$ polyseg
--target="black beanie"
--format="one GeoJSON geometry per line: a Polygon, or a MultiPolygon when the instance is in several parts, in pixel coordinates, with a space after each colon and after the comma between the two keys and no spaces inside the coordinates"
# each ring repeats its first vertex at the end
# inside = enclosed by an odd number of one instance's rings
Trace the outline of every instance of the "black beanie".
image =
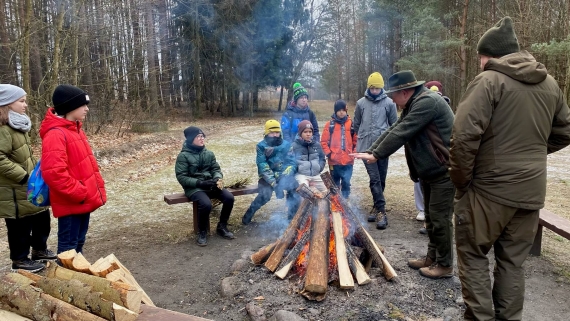
{"type": "Polygon", "coordinates": [[[483,34],[477,45],[477,52],[479,54],[491,57],[499,57],[520,51],[520,50],[517,38],[513,28],[511,17],[506,16],[496,24],[483,34]]]}
{"type": "Polygon", "coordinates": [[[339,110],[347,110],[346,106],[346,102],[344,100],[340,99],[334,103],[334,111],[335,115],[339,110]]]}
{"type": "Polygon", "coordinates": [[[55,88],[52,99],[53,105],[55,110],[58,115],[62,116],[84,105],[89,104],[89,96],[81,89],[71,85],[60,85],[55,88]]]}
{"type": "Polygon", "coordinates": [[[204,135],[205,138],[205,136],[204,132],[199,128],[194,126],[189,126],[191,127],[187,127],[184,131],[184,135],[187,140],[191,143],[192,143],[196,136],[200,134],[204,135]]]}

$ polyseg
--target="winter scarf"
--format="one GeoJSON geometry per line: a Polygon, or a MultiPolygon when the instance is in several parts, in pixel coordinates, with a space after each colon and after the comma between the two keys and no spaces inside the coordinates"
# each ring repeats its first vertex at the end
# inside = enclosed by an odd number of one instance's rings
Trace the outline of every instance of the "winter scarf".
{"type": "Polygon", "coordinates": [[[31,121],[29,117],[25,114],[20,114],[11,110],[9,110],[8,119],[8,125],[13,128],[20,131],[25,132],[29,132],[31,128],[31,121]]]}

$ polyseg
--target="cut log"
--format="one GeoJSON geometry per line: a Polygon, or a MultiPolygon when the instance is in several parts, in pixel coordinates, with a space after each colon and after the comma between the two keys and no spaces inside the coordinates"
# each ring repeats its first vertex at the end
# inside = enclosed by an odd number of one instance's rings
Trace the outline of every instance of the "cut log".
{"type": "Polygon", "coordinates": [[[19,270],[20,274],[34,281],[33,285],[55,298],[71,304],[76,307],[111,321],[134,321],[138,314],[123,307],[115,303],[109,301],[102,298],[102,293],[98,292],[93,292],[92,287],[78,280],[71,280],[67,281],[51,278],[42,277],[23,270],[19,270]]]}
{"type": "Polygon", "coordinates": [[[0,307],[1,309],[10,311],[34,320],[45,321],[104,321],[104,319],[51,296],[32,286],[33,281],[22,275],[15,273],[9,273],[0,277],[0,307]]]}
{"type": "Polygon", "coordinates": [[[326,293],[328,281],[330,226],[329,218],[330,214],[330,202],[326,199],[320,199],[316,201],[317,205],[315,209],[312,222],[313,230],[310,242],[309,256],[307,265],[307,269],[305,279],[304,291],[321,294],[326,293]]]}
{"type": "Polygon", "coordinates": [[[341,289],[354,289],[354,281],[350,269],[348,262],[347,255],[347,251],[343,235],[343,224],[341,214],[342,213],[335,211],[332,212],[333,225],[335,240],[336,255],[338,270],[339,280],[339,284],[341,289]]]}
{"type": "MultiPolygon", "coordinates": [[[[128,284],[135,287],[137,289],[142,292],[142,302],[147,305],[153,306],[154,307],[155,305],[148,295],[146,293],[138,283],[129,270],[116,258],[114,254],[111,254],[107,257],[110,262],[116,263],[119,267],[119,269],[112,272],[110,274],[114,273],[116,271],[121,271],[116,274],[109,277],[109,273],[106,278],[113,281],[117,276],[120,281],[128,284]]],[[[136,311],[138,310],[133,310],[136,311]]]]}
{"type": "Polygon", "coordinates": [[[70,280],[75,279],[91,286],[93,291],[102,293],[102,298],[125,307],[128,309],[137,313],[140,311],[140,307],[142,296],[142,292],[130,285],[122,282],[116,282],[103,278],[74,271],[58,266],[55,264],[50,264],[46,272],[46,276],[49,278],[55,278],[61,280],[70,280]]]}
{"type": "Polygon", "coordinates": [[[91,274],[102,277],[106,277],[106,275],[120,268],[118,264],[110,260],[113,259],[108,256],[107,257],[98,259],[95,263],[93,263],[89,269],[91,273],[91,274]]]}
{"type": "Polygon", "coordinates": [[[57,254],[58,258],[64,267],[69,269],[73,269],[73,261],[77,254],[77,252],[73,249],[57,254]]]}
{"type": "Polygon", "coordinates": [[[383,254],[382,252],[374,240],[367,231],[363,228],[359,226],[358,233],[363,237],[359,237],[365,247],[370,253],[374,261],[378,266],[382,266],[383,271],[384,275],[387,280],[391,280],[397,277],[397,275],[395,271],[383,254]]]}
{"type": "Polygon", "coordinates": [[[91,264],[86,260],[82,253],[77,253],[72,262],[72,269],[76,271],[85,273],[89,274],[93,274],[90,271],[91,264]]]}
{"type": "Polygon", "coordinates": [[[270,244],[265,246],[250,256],[252,263],[256,265],[260,265],[266,261],[266,260],[273,251],[275,247],[276,242],[274,242],[270,244]]]}
{"type": "Polygon", "coordinates": [[[359,285],[363,285],[367,284],[371,282],[371,280],[364,266],[363,266],[350,245],[346,243],[345,239],[345,246],[347,253],[347,257],[349,266],[352,273],[355,277],[359,285]]]}
{"type": "Polygon", "coordinates": [[[297,234],[297,230],[302,222],[304,217],[310,213],[313,206],[310,200],[305,199],[302,202],[294,217],[290,223],[288,227],[281,237],[276,243],[275,248],[266,262],[264,266],[272,272],[274,272],[278,266],[282,258],[285,251],[290,245],[294,239],[297,234]]]}
{"type": "Polygon", "coordinates": [[[284,279],[302,251],[310,237],[310,229],[308,229],[301,237],[287,255],[281,262],[275,273],[276,276],[282,279],[284,279]]]}
{"type": "Polygon", "coordinates": [[[15,313],[8,311],[4,310],[0,310],[0,320],[5,321],[33,321],[33,320],[19,315],[15,313]]]}

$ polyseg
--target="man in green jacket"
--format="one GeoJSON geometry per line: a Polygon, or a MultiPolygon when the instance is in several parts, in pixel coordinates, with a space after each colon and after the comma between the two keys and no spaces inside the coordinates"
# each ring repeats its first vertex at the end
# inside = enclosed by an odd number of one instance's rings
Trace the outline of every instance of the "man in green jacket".
{"type": "Polygon", "coordinates": [[[547,174],[546,170],[547,154],[557,151],[570,144],[570,113],[563,93],[542,64],[526,51],[520,51],[510,17],[505,17],[483,35],[479,41],[477,47],[482,72],[470,83],[458,106],[454,125],[450,152],[451,178],[457,189],[455,209],[455,229],[459,276],[466,308],[464,316],[466,320],[522,320],[525,275],[522,266],[532,246],[539,220],[539,209],[544,206],[547,174]],[[494,283],[491,284],[487,254],[493,246],[495,255],[494,283]]]}
{"type": "Polygon", "coordinates": [[[197,127],[191,126],[183,130],[186,140],[177,158],[175,166],[175,171],[177,179],[183,188],[186,196],[193,202],[197,202],[198,208],[198,223],[199,231],[196,243],[200,246],[207,246],[207,232],[209,216],[212,208],[211,198],[219,199],[222,203],[222,208],[218,225],[216,230],[217,234],[226,239],[235,239],[234,235],[227,229],[227,223],[234,205],[234,197],[223,185],[223,175],[214,155],[212,151],[206,149],[204,142],[205,136],[204,132],[197,127]]]}
{"type": "Polygon", "coordinates": [[[425,209],[425,221],[429,239],[427,255],[421,258],[408,260],[408,264],[411,268],[418,269],[422,276],[436,279],[449,277],[453,276],[452,225],[453,199],[455,190],[448,173],[448,161],[451,131],[453,123],[453,113],[446,101],[439,95],[423,86],[424,81],[417,81],[412,71],[407,70],[393,74],[388,81],[389,88],[386,93],[391,96],[392,100],[403,109],[400,118],[378,138],[370,148],[364,153],[351,154],[356,158],[360,158],[369,163],[373,163],[380,159],[386,158],[403,146],[405,147],[405,154],[411,177],[414,182],[420,181],[423,190],[425,209]]]}

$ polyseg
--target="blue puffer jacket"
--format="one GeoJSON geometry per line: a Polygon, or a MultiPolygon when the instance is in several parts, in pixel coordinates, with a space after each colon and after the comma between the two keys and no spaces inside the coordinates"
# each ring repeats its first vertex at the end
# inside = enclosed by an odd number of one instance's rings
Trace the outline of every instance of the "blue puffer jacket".
{"type": "Polygon", "coordinates": [[[297,107],[294,101],[292,101],[287,105],[287,109],[284,113],[281,119],[281,126],[283,137],[283,139],[288,141],[293,142],[297,133],[299,123],[304,120],[309,120],[313,127],[313,140],[319,142],[320,140],[320,136],[319,132],[317,119],[313,111],[308,106],[304,109],[297,107]]]}
{"type": "Polygon", "coordinates": [[[285,140],[281,140],[281,144],[274,146],[269,145],[266,138],[257,144],[256,149],[256,162],[260,179],[264,179],[269,185],[273,186],[285,177],[293,177],[295,173],[295,162],[294,155],[289,153],[291,147],[291,143],[285,140]]]}
{"type": "Polygon", "coordinates": [[[306,142],[301,137],[297,136],[291,147],[290,153],[293,154],[297,165],[297,173],[302,175],[311,176],[319,175],[325,166],[326,158],[319,141],[314,139],[310,142],[306,142]]]}

